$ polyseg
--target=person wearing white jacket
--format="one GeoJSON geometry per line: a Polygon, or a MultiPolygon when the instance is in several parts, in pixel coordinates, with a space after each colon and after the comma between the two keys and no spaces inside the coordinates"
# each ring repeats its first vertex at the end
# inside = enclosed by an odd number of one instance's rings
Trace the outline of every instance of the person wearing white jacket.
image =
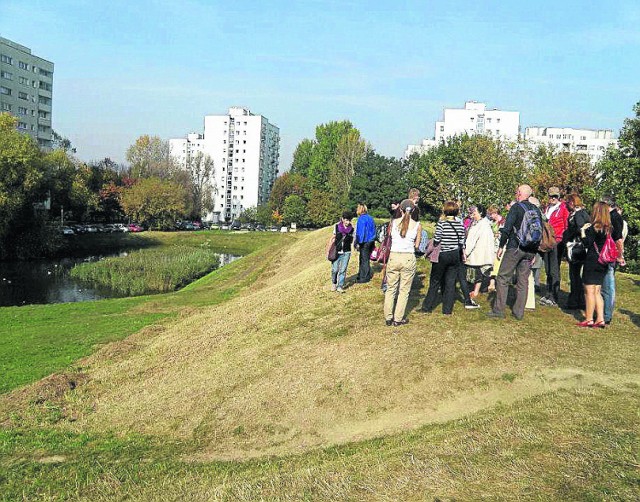
{"type": "Polygon", "coordinates": [[[490,223],[486,217],[486,211],[484,207],[480,206],[472,206],[469,211],[472,221],[468,231],[465,246],[466,266],[475,271],[474,285],[474,289],[471,293],[472,298],[477,297],[480,291],[483,275],[488,273],[493,265],[495,258],[495,249],[494,234],[490,223]]]}

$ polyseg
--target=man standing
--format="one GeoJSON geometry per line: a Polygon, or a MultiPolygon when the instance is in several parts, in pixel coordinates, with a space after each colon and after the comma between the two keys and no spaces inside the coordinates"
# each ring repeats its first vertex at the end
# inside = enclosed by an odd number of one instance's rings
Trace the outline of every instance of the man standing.
{"type": "Polygon", "coordinates": [[[560,287],[560,265],[563,252],[562,241],[563,235],[567,228],[569,213],[564,201],[560,200],[560,191],[558,187],[550,187],[548,191],[548,204],[545,210],[545,217],[554,230],[557,247],[542,254],[544,262],[547,279],[547,285],[546,296],[540,299],[540,304],[550,306],[557,307],[558,303],[560,287]]]}
{"type": "Polygon", "coordinates": [[[517,274],[517,283],[516,287],[517,295],[513,310],[514,317],[519,320],[523,318],[527,298],[528,280],[531,269],[531,263],[537,250],[541,236],[542,217],[539,209],[527,200],[533,194],[530,185],[522,185],[517,188],[516,195],[516,204],[512,205],[507,215],[504,227],[500,229],[501,235],[497,257],[502,259],[496,282],[496,296],[492,311],[487,314],[489,318],[504,318],[509,284],[515,271],[517,274]],[[524,235],[517,236],[523,230],[532,230],[535,225],[538,233],[537,241],[527,242],[524,235]],[[524,228],[526,220],[528,228],[524,228]],[[503,249],[506,243],[506,250],[503,249]]]}
{"type": "Polygon", "coordinates": [[[616,296],[615,273],[617,266],[625,266],[626,263],[624,257],[623,220],[616,208],[616,202],[612,196],[605,196],[600,199],[610,207],[610,213],[612,229],[611,234],[613,240],[615,241],[618,252],[618,257],[616,263],[609,264],[607,274],[606,274],[601,288],[601,292],[604,302],[604,320],[607,325],[611,323],[615,304],[616,296]]]}

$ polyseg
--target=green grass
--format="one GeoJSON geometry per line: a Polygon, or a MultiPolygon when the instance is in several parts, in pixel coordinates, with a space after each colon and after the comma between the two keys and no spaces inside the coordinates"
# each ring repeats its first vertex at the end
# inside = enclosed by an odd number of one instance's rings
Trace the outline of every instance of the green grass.
{"type": "MultiPolygon", "coordinates": [[[[199,249],[208,241],[213,243],[207,252],[221,251],[249,255],[244,259],[238,260],[211,273],[178,292],[162,295],[105,300],[89,302],[0,308],[0,394],[15,388],[69,367],[77,360],[94,352],[98,346],[121,339],[165,318],[175,316],[182,308],[213,305],[231,298],[253,281],[269,262],[264,259],[288,237],[269,233],[251,234],[252,240],[245,234],[221,233],[215,236],[198,232],[185,234],[181,233],[155,234],[151,242],[162,252],[180,244],[199,249]]],[[[148,235],[134,236],[128,242],[150,242],[148,235]]]]}
{"type": "Polygon", "coordinates": [[[72,269],[70,273],[71,277],[96,285],[106,287],[123,294],[133,296],[137,295],[170,292],[218,268],[220,255],[205,247],[197,248],[181,245],[131,251],[125,256],[107,258],[96,262],[79,264],[72,269]]]}

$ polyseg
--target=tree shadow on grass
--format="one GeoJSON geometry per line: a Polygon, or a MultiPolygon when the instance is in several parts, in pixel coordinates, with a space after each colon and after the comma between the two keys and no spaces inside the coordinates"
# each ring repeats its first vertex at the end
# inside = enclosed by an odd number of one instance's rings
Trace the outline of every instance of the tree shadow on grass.
{"type": "Polygon", "coordinates": [[[620,313],[627,315],[631,321],[635,326],[640,327],[640,314],[630,311],[626,309],[619,309],[620,313]]]}

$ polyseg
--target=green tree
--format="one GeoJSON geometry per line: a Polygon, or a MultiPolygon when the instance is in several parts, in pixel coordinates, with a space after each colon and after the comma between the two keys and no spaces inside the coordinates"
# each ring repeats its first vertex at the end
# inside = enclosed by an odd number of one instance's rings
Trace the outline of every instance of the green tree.
{"type": "Polygon", "coordinates": [[[333,121],[326,124],[321,124],[316,127],[316,141],[312,153],[308,171],[308,176],[313,188],[325,190],[328,188],[331,169],[331,165],[334,163],[336,151],[340,142],[341,138],[354,128],[350,121],[333,121]]]}
{"type": "Polygon", "coordinates": [[[42,213],[38,214],[34,208],[40,207],[47,197],[47,169],[41,152],[34,140],[30,136],[17,132],[17,119],[8,113],[0,113],[0,259],[21,255],[38,254],[39,250],[47,244],[48,240],[38,238],[38,230],[43,230],[42,213]],[[28,236],[33,235],[33,242],[28,236]]]}
{"type": "Polygon", "coordinates": [[[619,141],[622,152],[626,157],[633,158],[640,157],[640,101],[634,105],[633,110],[635,117],[625,119],[619,137],[619,141]]]}
{"type": "Polygon", "coordinates": [[[307,212],[307,217],[310,224],[315,227],[321,227],[329,225],[337,221],[341,215],[342,209],[337,203],[330,193],[321,190],[313,189],[310,193],[306,208],[307,212]]]}
{"type": "Polygon", "coordinates": [[[549,187],[554,186],[559,187],[562,193],[578,193],[586,203],[593,202],[596,196],[596,181],[595,170],[586,154],[561,151],[549,146],[540,145],[529,155],[532,166],[528,181],[537,196],[541,198],[545,197],[549,187]]]}
{"type": "Polygon", "coordinates": [[[273,225],[273,212],[267,204],[263,204],[256,207],[256,222],[261,224],[265,226],[265,227],[273,225]]]}
{"type": "Polygon", "coordinates": [[[370,214],[379,217],[385,217],[389,215],[388,209],[391,202],[396,199],[404,198],[409,190],[405,170],[400,160],[380,155],[370,150],[364,159],[356,167],[350,190],[348,206],[351,210],[361,203],[367,204],[370,214]]]}
{"type": "Polygon", "coordinates": [[[257,207],[250,207],[243,210],[238,217],[238,220],[242,223],[250,223],[254,224],[258,221],[257,218],[257,207]]]}
{"type": "Polygon", "coordinates": [[[297,225],[307,225],[306,203],[303,198],[296,194],[292,194],[287,197],[284,202],[282,212],[283,217],[282,221],[286,226],[296,222],[297,225]]]}
{"type": "Polygon", "coordinates": [[[351,129],[340,138],[337,145],[333,160],[330,164],[330,172],[329,183],[330,189],[336,199],[341,206],[347,204],[352,182],[355,172],[356,165],[362,161],[366,154],[367,146],[364,140],[360,139],[360,132],[356,129],[351,129]]]}
{"type": "Polygon", "coordinates": [[[269,206],[272,211],[277,211],[282,214],[283,206],[286,198],[290,195],[296,194],[304,198],[308,188],[308,179],[301,175],[294,173],[284,173],[276,179],[271,191],[269,201],[269,206]]]}
{"type": "Polygon", "coordinates": [[[308,176],[310,166],[314,148],[315,146],[315,141],[308,139],[303,139],[298,145],[293,155],[293,158],[290,173],[295,174],[300,174],[304,176],[308,176]]]}
{"type": "Polygon", "coordinates": [[[184,187],[172,181],[167,181],[156,178],[147,178],[140,180],[130,187],[123,190],[121,202],[125,214],[136,221],[147,224],[152,228],[172,228],[176,220],[185,216],[185,200],[187,196],[184,187]]]}
{"type": "Polygon", "coordinates": [[[126,153],[126,159],[131,164],[130,175],[134,178],[139,178],[156,177],[162,179],[170,179],[174,177],[178,169],[176,161],[170,154],[170,148],[169,143],[156,136],[143,135],[138,138],[133,145],[129,147],[126,153]]]}

